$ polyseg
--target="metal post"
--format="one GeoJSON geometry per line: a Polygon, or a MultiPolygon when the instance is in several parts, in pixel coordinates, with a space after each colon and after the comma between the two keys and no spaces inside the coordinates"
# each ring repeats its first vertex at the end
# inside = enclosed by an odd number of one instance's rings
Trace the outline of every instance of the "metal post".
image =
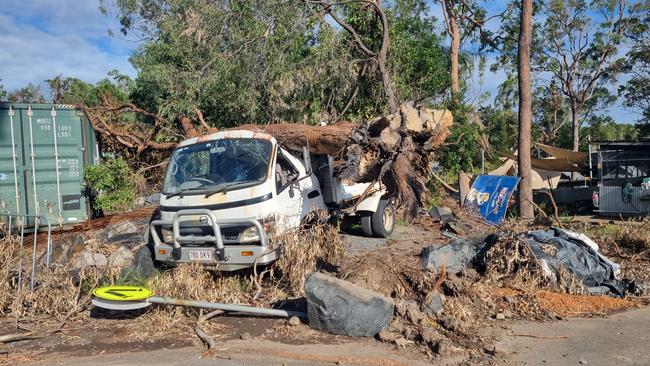
{"type": "Polygon", "coordinates": [[[58,132],[56,125],[56,117],[57,113],[53,105],[51,111],[52,122],[54,141],[54,152],[55,164],[56,184],[57,194],[58,216],[58,222],[60,227],[64,226],[63,225],[62,199],[61,192],[59,171],[59,159],[57,137],[58,132]]]}
{"type": "Polygon", "coordinates": [[[18,289],[21,289],[22,283],[22,274],[23,270],[22,269],[24,249],[23,250],[24,244],[24,222],[25,221],[21,220],[21,232],[20,236],[19,253],[19,257],[18,278],[18,289]]]}
{"type": "Polygon", "coordinates": [[[590,181],[594,179],[593,166],[591,160],[591,135],[587,136],[587,138],[589,142],[587,146],[589,149],[589,179],[590,181]]]}
{"type": "Polygon", "coordinates": [[[485,150],[483,149],[481,149],[481,174],[485,174],[485,150]]]}
{"type": "Polygon", "coordinates": [[[16,213],[20,215],[20,197],[18,185],[17,162],[16,163],[17,158],[15,145],[14,128],[13,117],[15,113],[11,105],[10,104],[9,111],[10,123],[10,127],[12,150],[13,169],[14,177],[15,195],[16,205],[16,213]]]}
{"type": "Polygon", "coordinates": [[[33,112],[30,104],[27,114],[29,118],[30,147],[30,153],[32,168],[33,195],[34,199],[35,209],[35,216],[39,216],[39,210],[40,212],[38,197],[36,189],[36,183],[35,162],[35,158],[33,138],[33,131],[32,120],[33,112]]]}
{"type": "Polygon", "coordinates": [[[33,246],[32,261],[31,275],[30,284],[30,290],[32,290],[33,292],[35,280],[36,257],[37,245],[37,239],[39,224],[39,216],[35,217],[34,236],[33,246]]]}
{"type": "Polygon", "coordinates": [[[47,237],[46,254],[46,266],[48,266],[49,268],[50,263],[50,259],[52,251],[52,247],[51,228],[51,224],[46,215],[45,217],[44,217],[47,223],[48,231],[47,237]]]}
{"type": "Polygon", "coordinates": [[[201,301],[177,299],[166,297],[153,296],[147,299],[146,302],[152,303],[194,307],[214,309],[232,312],[239,312],[253,314],[266,315],[284,317],[290,317],[294,316],[302,318],[307,318],[306,314],[303,312],[282,310],[278,309],[258,308],[249,306],[228,304],[216,303],[201,301]]]}

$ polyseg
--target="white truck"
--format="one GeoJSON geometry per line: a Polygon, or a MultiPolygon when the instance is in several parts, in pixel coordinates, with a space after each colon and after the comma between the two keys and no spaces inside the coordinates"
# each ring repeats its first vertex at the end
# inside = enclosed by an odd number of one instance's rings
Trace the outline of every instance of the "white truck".
{"type": "Polygon", "coordinates": [[[166,263],[198,262],[222,271],[230,271],[272,263],[280,254],[277,249],[270,250],[269,234],[282,232],[299,226],[304,217],[314,210],[328,210],[333,216],[359,216],[363,233],[368,236],[388,237],[395,226],[394,210],[390,200],[385,198],[385,189],[378,183],[341,184],[333,176],[333,162],[331,156],[310,154],[306,148],[299,154],[293,154],[283,148],[272,135],[242,130],[232,130],[191,138],[179,144],[171,156],[162,187],[159,212],[151,221],[149,236],[155,261],[166,263]]]}

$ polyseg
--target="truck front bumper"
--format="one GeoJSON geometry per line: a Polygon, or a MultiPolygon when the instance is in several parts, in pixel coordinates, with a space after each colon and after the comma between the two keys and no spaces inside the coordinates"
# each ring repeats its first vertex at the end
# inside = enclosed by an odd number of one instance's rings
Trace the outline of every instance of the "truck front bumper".
{"type": "Polygon", "coordinates": [[[231,271],[252,267],[254,265],[264,265],[272,262],[278,258],[277,250],[269,248],[266,233],[258,220],[252,219],[230,220],[218,220],[212,211],[205,209],[190,209],[177,211],[171,220],[155,220],[151,222],[149,230],[154,243],[154,259],[168,264],[189,263],[199,263],[216,270],[231,271]],[[221,230],[221,226],[240,226],[243,225],[256,226],[259,237],[259,245],[242,244],[224,245],[221,230]],[[180,230],[181,217],[198,217],[199,222],[209,223],[214,235],[202,236],[188,235],[182,236],[180,230]],[[159,234],[159,229],[172,227],[174,243],[163,242],[159,234]]]}

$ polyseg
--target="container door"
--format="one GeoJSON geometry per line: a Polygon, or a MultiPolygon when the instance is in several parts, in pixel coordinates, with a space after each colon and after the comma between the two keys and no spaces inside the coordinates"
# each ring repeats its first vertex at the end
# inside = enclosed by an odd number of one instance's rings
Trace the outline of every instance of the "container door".
{"type": "Polygon", "coordinates": [[[24,166],[24,160],[21,133],[20,110],[0,109],[0,213],[10,213],[17,214],[26,212],[24,192],[25,187],[24,166]],[[9,115],[13,112],[13,116],[9,115]]]}
{"type": "Polygon", "coordinates": [[[85,203],[82,198],[83,157],[81,119],[76,115],[74,110],[65,109],[55,110],[45,108],[41,109],[36,108],[31,111],[31,118],[28,110],[23,111],[23,138],[25,142],[25,164],[27,192],[28,196],[27,203],[31,214],[47,215],[53,226],[79,222],[86,219],[85,203]],[[34,185],[37,189],[34,196],[34,185]]]}

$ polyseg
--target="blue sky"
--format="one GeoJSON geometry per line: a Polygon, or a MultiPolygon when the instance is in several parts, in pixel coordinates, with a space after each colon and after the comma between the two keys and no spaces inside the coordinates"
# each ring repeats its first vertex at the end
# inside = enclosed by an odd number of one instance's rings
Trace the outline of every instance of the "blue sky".
{"type": "MultiPolygon", "coordinates": [[[[134,77],[136,72],[127,59],[138,44],[125,38],[119,32],[119,25],[114,16],[106,16],[100,13],[98,0],[1,0],[0,14],[0,78],[6,89],[10,91],[23,86],[30,82],[44,86],[44,81],[57,75],[72,76],[90,82],[95,82],[105,77],[109,70],[114,69],[134,77]],[[109,29],[115,36],[109,36],[109,29]]],[[[472,102],[479,102],[479,96],[488,91],[491,96],[485,103],[491,103],[499,85],[506,77],[503,72],[493,73],[487,69],[482,79],[475,73],[470,81],[470,88],[466,98],[472,102]]],[[[621,106],[620,101],[608,111],[617,122],[631,122],[637,120],[638,114],[621,106]]],[[[501,11],[504,6],[505,1],[485,1],[489,15],[501,11]]],[[[430,3],[431,14],[442,20],[440,4],[430,3]]],[[[488,64],[494,61],[494,57],[488,57],[488,64]]],[[[110,7],[112,0],[106,0],[110,7]]]]}
{"type": "Polygon", "coordinates": [[[45,80],[60,74],[76,77],[89,82],[95,82],[105,77],[109,70],[115,69],[135,77],[135,71],[128,61],[129,56],[137,44],[127,40],[119,34],[119,25],[114,17],[106,16],[100,13],[98,0],[3,0],[0,9],[0,72],[0,77],[6,89],[10,91],[23,86],[30,82],[43,86],[45,80]],[[109,29],[118,35],[109,38],[109,29]]]}

